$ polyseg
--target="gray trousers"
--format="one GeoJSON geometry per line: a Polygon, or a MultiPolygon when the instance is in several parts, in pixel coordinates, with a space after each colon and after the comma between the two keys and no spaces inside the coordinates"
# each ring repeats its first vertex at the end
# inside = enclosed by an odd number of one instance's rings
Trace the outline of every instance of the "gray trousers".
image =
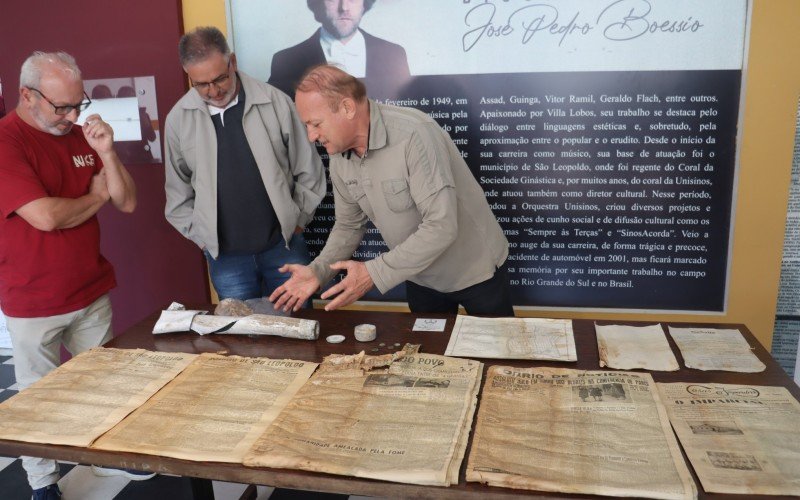
{"type": "MultiPolygon", "coordinates": [[[[26,388],[60,365],[60,347],[62,343],[71,354],[75,355],[103,344],[112,338],[111,320],[112,316],[111,305],[108,295],[104,295],[88,306],[73,312],[54,316],[33,318],[21,318],[7,317],[7,326],[12,342],[16,380],[20,390],[26,388]]],[[[21,457],[23,467],[27,473],[29,483],[32,489],[37,489],[56,483],[59,479],[58,463],[54,460],[32,457],[21,457]]]]}

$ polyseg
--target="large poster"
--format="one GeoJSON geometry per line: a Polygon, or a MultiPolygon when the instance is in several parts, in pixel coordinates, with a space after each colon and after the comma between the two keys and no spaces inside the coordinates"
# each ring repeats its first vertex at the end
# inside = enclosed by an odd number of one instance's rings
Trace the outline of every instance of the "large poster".
{"type": "MultiPolygon", "coordinates": [[[[362,15],[343,6],[357,2],[321,2],[320,12],[308,10],[315,2],[298,2],[229,0],[232,37],[240,68],[291,93],[291,82],[308,65],[335,59],[365,81],[370,97],[389,104],[414,107],[429,113],[450,134],[481,185],[510,242],[509,270],[516,305],[709,312],[725,310],[733,198],[735,191],[738,120],[748,12],[747,0],[560,0],[542,3],[525,0],[381,0],[364,2],[370,9],[362,15]],[[363,49],[345,44],[331,48],[338,31],[355,24],[362,30],[363,49]]],[[[333,220],[332,198],[327,198],[307,236],[315,253],[321,248],[333,220]]],[[[374,231],[355,256],[366,260],[385,250],[374,231]]],[[[402,298],[398,290],[387,298],[402,298]]]]}
{"type": "Polygon", "coordinates": [[[785,232],[776,316],[773,334],[771,353],[779,364],[790,376],[794,376],[795,381],[800,381],[800,371],[797,366],[800,361],[798,354],[800,334],[800,103],[798,103],[795,137],[785,232]]]}

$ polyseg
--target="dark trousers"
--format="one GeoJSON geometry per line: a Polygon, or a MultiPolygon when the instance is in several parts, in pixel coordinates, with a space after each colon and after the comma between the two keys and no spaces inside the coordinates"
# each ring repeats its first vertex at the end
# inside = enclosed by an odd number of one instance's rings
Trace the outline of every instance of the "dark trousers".
{"type": "Polygon", "coordinates": [[[406,295],[409,306],[412,313],[436,313],[457,314],[459,305],[463,306],[469,315],[505,317],[513,317],[514,313],[511,300],[510,287],[504,264],[490,279],[458,291],[450,292],[442,292],[407,281],[406,286],[406,295]]]}

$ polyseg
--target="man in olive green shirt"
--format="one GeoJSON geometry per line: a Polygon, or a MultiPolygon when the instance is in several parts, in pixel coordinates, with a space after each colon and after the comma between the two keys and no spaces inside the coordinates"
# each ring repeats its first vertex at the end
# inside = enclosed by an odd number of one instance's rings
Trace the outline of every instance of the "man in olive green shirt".
{"type": "Polygon", "coordinates": [[[315,292],[342,269],[347,273],[345,278],[322,294],[323,299],[335,297],[324,309],[333,310],[355,302],[374,286],[382,293],[405,281],[411,312],[455,313],[461,304],[469,314],[513,316],[508,281],[503,265],[508,254],[508,243],[485,198],[484,193],[449,137],[434,120],[417,110],[379,104],[366,98],[366,90],[361,82],[333,66],[318,66],[309,72],[297,86],[296,105],[311,142],[317,141],[325,147],[330,157],[330,174],[334,190],[336,222],[320,255],[308,266],[289,264],[279,270],[293,275],[269,297],[277,308],[296,310],[315,292]],[[361,241],[368,219],[372,221],[391,250],[367,262],[348,260],[361,241]]]}

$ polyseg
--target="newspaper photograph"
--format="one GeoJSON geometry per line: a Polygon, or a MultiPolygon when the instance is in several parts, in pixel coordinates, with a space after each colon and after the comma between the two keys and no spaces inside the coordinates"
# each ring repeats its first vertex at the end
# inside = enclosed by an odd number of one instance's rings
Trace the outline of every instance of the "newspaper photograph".
{"type": "Polygon", "coordinates": [[[683,383],[659,383],[658,387],[668,411],[670,421],[703,487],[705,492],[754,495],[800,495],[800,404],[784,387],[683,383]]]}
{"type": "Polygon", "coordinates": [[[196,356],[192,354],[151,352],[141,349],[129,350],[105,348],[95,348],[76,356],[15,396],[0,404],[0,439],[86,447],[141,405],[188,366],[196,356]]]}
{"type": "Polygon", "coordinates": [[[466,480],[502,487],[531,490],[615,496],[632,496],[672,500],[696,498],[696,488],[683,458],[650,374],[607,371],[586,371],[552,368],[517,368],[505,366],[491,366],[488,371],[466,470],[466,480]]]}
{"type": "Polygon", "coordinates": [[[699,328],[681,328],[669,326],[668,331],[680,350],[686,367],[701,370],[715,370],[750,373],[763,372],[766,367],[752,351],[752,349],[739,330],[733,329],[699,328]]]}
{"type": "Polygon", "coordinates": [[[298,469],[413,484],[448,486],[458,482],[458,472],[463,459],[481,380],[482,366],[479,362],[427,354],[407,354],[401,351],[394,359],[385,356],[374,362],[366,355],[328,357],[256,444],[243,463],[248,466],[298,469]]]}
{"type": "Polygon", "coordinates": [[[660,324],[643,326],[613,325],[599,325],[595,323],[595,327],[599,354],[599,366],[625,370],[640,368],[653,371],[676,371],[680,368],[660,324]]]}
{"type": "Polygon", "coordinates": [[[521,318],[483,318],[458,315],[445,352],[446,356],[481,358],[546,360],[572,362],[577,361],[574,337],[571,319],[521,318]]]}
{"type": "Polygon", "coordinates": [[[173,457],[187,460],[241,463],[246,453],[311,375],[318,364],[301,361],[201,354],[193,363],[145,404],[95,442],[93,448],[115,451],[123,451],[173,457]]]}

